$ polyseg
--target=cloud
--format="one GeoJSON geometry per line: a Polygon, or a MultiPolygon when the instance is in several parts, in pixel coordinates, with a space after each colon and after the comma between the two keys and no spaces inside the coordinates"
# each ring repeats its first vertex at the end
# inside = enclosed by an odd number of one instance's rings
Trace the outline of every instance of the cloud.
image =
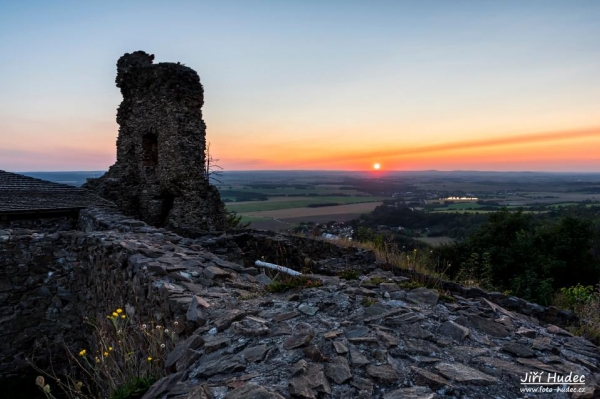
{"type": "Polygon", "coordinates": [[[335,156],[334,159],[343,159],[347,161],[363,159],[378,159],[407,156],[422,155],[458,151],[503,147],[531,145],[540,143],[553,143],[557,142],[593,138],[600,138],[600,127],[586,129],[529,134],[517,136],[499,137],[441,143],[422,146],[402,147],[359,153],[355,153],[348,156],[335,156]]]}

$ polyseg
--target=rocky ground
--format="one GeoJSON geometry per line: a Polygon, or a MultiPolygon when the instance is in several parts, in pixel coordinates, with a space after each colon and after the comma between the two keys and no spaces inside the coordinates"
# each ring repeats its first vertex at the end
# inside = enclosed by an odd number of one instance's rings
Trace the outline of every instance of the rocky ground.
{"type": "Polygon", "coordinates": [[[589,398],[600,397],[600,351],[593,344],[562,329],[575,321],[571,313],[532,304],[521,299],[415,275],[403,275],[402,270],[384,271],[385,265],[377,264],[371,253],[338,247],[326,242],[255,231],[224,235],[187,238],[102,209],[81,211],[78,231],[30,230],[13,227],[0,231],[0,272],[4,272],[0,316],[8,315],[10,322],[0,324],[6,337],[0,358],[6,377],[20,368],[19,355],[31,347],[31,337],[34,333],[74,340],[86,338],[74,327],[89,312],[123,307],[131,318],[135,315],[173,326],[181,340],[166,360],[167,376],[154,384],[144,399],[327,398],[589,398]],[[269,294],[266,287],[276,275],[253,266],[254,260],[263,259],[300,270],[322,286],[269,294]],[[335,276],[344,270],[356,271],[360,279],[348,280],[335,276]],[[414,281],[424,282],[438,290],[415,286],[414,281]],[[521,379],[547,384],[520,385],[521,379]],[[571,384],[548,385],[551,381],[571,384]],[[26,270],[22,259],[30,260],[26,270]]]}
{"type": "Polygon", "coordinates": [[[408,279],[377,269],[358,280],[346,280],[329,276],[313,276],[323,281],[323,286],[269,295],[262,287],[270,280],[264,275],[237,274],[215,267],[211,286],[193,286],[183,281],[180,290],[193,289],[194,295],[191,302],[187,301],[186,323],[195,323],[199,327],[171,353],[166,364],[170,374],[154,385],[144,398],[228,398],[517,398],[526,397],[587,398],[600,397],[599,350],[593,344],[558,327],[501,307],[485,298],[441,297],[437,291],[425,288],[403,289],[400,285],[408,279]],[[546,385],[555,392],[529,393],[521,392],[520,380],[535,372],[546,383],[548,375],[567,376],[585,375],[584,385],[546,385]],[[581,392],[562,392],[570,388],[581,392]]]}

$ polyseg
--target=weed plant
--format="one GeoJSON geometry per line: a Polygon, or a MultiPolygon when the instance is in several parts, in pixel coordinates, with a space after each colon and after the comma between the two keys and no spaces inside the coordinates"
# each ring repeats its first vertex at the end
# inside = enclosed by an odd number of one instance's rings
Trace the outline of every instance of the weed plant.
{"type": "MultiPolygon", "coordinates": [[[[422,276],[428,276],[440,280],[447,279],[446,272],[450,266],[448,263],[444,263],[438,258],[434,256],[432,251],[419,251],[418,249],[408,250],[404,248],[400,248],[394,243],[385,239],[381,239],[376,241],[370,241],[362,242],[346,240],[337,240],[336,244],[346,247],[353,247],[374,252],[377,261],[382,264],[382,268],[386,268],[393,272],[400,269],[410,271],[412,274],[411,279],[416,282],[421,286],[427,285],[425,280],[422,276]]],[[[475,285],[478,282],[474,281],[475,285]]]]}
{"type": "MultiPolygon", "coordinates": [[[[93,345],[89,348],[82,348],[75,354],[65,345],[68,358],[75,370],[72,375],[59,376],[53,370],[45,371],[33,366],[44,375],[37,376],[36,383],[48,399],[55,399],[62,396],[71,399],[129,399],[141,397],[155,381],[165,375],[164,366],[167,355],[177,342],[176,334],[173,330],[158,324],[143,324],[130,318],[120,308],[103,318],[96,321],[85,320],[91,331],[93,345]]],[[[177,328],[177,321],[173,324],[177,328]]]]}

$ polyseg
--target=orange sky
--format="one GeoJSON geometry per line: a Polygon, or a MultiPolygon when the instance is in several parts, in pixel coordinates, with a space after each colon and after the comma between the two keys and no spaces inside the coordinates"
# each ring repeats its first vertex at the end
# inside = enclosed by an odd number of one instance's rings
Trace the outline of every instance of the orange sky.
{"type": "Polygon", "coordinates": [[[258,146],[260,150],[250,155],[244,146],[229,146],[225,160],[234,164],[239,163],[240,168],[257,169],[317,169],[366,170],[371,168],[374,163],[380,163],[383,170],[423,170],[427,169],[450,170],[512,170],[587,171],[600,170],[600,155],[596,152],[600,147],[600,127],[582,129],[544,132],[507,136],[500,136],[476,139],[448,141],[435,144],[424,144],[389,145],[378,148],[372,145],[363,149],[347,146],[342,141],[317,148],[306,143],[275,143],[258,146]]]}

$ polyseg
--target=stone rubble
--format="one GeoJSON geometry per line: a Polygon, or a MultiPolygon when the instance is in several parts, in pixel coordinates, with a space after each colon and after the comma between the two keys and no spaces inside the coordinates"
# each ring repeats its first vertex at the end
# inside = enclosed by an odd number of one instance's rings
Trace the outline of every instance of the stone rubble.
{"type": "MultiPolygon", "coordinates": [[[[521,393],[519,382],[529,372],[578,373],[586,376],[585,392],[570,395],[558,393],[546,397],[569,398],[591,398],[600,396],[599,350],[586,340],[566,334],[564,330],[516,312],[509,311],[483,298],[469,299],[454,295],[454,301],[441,301],[437,292],[423,287],[405,291],[399,284],[403,279],[376,269],[368,277],[387,275],[387,282],[368,292],[361,290],[362,281],[342,280],[334,282],[322,275],[324,286],[277,294],[265,294],[258,283],[255,289],[262,293],[256,297],[231,289],[235,301],[215,297],[207,310],[207,323],[191,334],[198,340],[184,342],[179,346],[196,352],[198,356],[194,363],[186,362],[156,384],[159,393],[149,392],[144,399],[187,398],[190,391],[199,385],[208,387],[206,398],[237,398],[243,392],[266,398],[494,398],[541,397],[521,393]],[[209,340],[207,328],[227,325],[231,315],[215,312],[223,307],[242,318],[227,328],[219,327],[218,350],[214,345],[198,347],[198,342],[209,340]],[[405,293],[406,301],[390,299],[384,295],[391,291],[405,293]],[[363,304],[364,293],[375,300],[374,305],[363,304]],[[508,326],[502,317],[511,314],[508,326]],[[312,311],[303,311],[309,302],[312,311]],[[162,389],[167,384],[178,388],[162,389]]],[[[194,293],[206,298],[213,287],[203,287],[204,292],[194,293]]]]}

